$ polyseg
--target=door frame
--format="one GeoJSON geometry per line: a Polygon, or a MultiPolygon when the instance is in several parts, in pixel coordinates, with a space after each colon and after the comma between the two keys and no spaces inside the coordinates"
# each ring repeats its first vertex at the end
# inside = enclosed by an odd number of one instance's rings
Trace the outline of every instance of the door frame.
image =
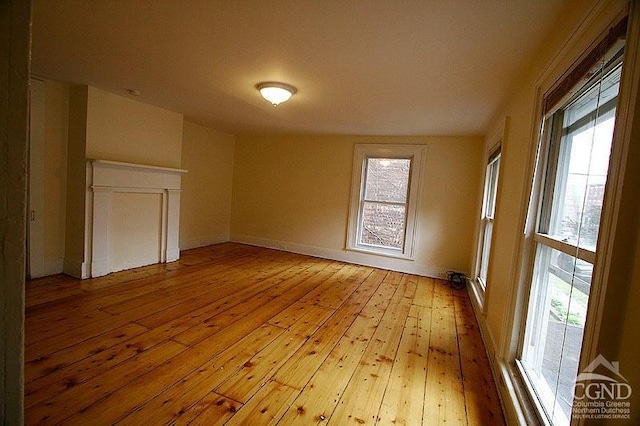
{"type": "Polygon", "coordinates": [[[30,82],[29,145],[28,192],[27,227],[27,277],[36,278],[45,276],[44,236],[45,231],[44,218],[44,180],[45,146],[45,81],[31,77],[30,82]]]}

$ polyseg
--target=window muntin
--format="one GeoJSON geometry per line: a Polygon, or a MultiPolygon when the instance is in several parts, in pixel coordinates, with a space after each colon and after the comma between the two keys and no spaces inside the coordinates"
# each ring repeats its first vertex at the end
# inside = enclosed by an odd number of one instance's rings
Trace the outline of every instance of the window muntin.
{"type": "Polygon", "coordinates": [[[352,197],[350,210],[348,244],[348,249],[412,259],[415,221],[420,173],[425,147],[409,145],[365,145],[358,144],[355,149],[354,164],[354,177],[352,185],[352,197]]]}
{"type": "Polygon", "coordinates": [[[598,80],[593,82],[545,120],[546,134],[550,135],[546,150],[546,171],[543,183],[534,242],[535,246],[530,294],[518,364],[547,418],[554,425],[565,425],[569,423],[573,399],[573,389],[577,373],[591,286],[591,281],[605,187],[615,119],[615,108],[622,64],[620,58],[607,66],[598,80]]]}

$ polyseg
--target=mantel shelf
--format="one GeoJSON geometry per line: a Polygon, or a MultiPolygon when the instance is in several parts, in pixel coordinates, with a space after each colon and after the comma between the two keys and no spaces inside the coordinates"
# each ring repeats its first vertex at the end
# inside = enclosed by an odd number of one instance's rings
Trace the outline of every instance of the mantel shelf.
{"type": "Polygon", "coordinates": [[[100,159],[87,159],[87,161],[93,164],[126,168],[135,169],[155,171],[173,173],[188,173],[188,170],[182,169],[165,167],[148,165],[131,163],[108,160],[100,159]]]}

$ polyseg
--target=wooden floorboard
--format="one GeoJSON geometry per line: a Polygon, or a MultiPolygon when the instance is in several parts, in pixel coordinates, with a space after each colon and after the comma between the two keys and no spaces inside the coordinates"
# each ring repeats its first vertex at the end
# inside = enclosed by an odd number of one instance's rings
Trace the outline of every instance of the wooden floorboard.
{"type": "Polygon", "coordinates": [[[50,424],[133,425],[188,424],[192,425],[329,424],[364,424],[427,425],[437,424],[504,425],[499,400],[467,293],[452,290],[444,281],[232,243],[227,243],[183,252],[178,262],[144,267],[83,281],[60,275],[26,282],[25,424],[30,425],[50,424]]]}

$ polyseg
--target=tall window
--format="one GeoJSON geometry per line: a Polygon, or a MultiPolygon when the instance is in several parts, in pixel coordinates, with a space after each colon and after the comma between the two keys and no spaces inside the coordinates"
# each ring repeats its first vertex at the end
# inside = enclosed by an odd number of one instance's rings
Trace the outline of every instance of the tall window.
{"type": "Polygon", "coordinates": [[[348,249],[363,251],[397,257],[411,258],[413,249],[413,240],[420,171],[422,166],[423,147],[402,145],[356,145],[355,150],[349,228],[348,249]]]}
{"type": "Polygon", "coordinates": [[[477,280],[483,291],[486,289],[488,266],[491,247],[491,243],[495,213],[498,178],[501,154],[500,146],[490,154],[486,169],[483,199],[483,205],[481,215],[481,222],[478,265],[477,280]]]}
{"type": "Polygon", "coordinates": [[[565,425],[570,423],[574,387],[577,374],[591,289],[602,207],[615,121],[615,114],[622,64],[622,52],[618,46],[618,52],[596,63],[598,73],[575,91],[569,91],[561,102],[549,110],[544,121],[544,139],[540,157],[539,169],[543,174],[541,188],[536,207],[537,214],[531,277],[531,286],[524,330],[522,337],[518,365],[548,421],[555,425],[565,425]]]}

